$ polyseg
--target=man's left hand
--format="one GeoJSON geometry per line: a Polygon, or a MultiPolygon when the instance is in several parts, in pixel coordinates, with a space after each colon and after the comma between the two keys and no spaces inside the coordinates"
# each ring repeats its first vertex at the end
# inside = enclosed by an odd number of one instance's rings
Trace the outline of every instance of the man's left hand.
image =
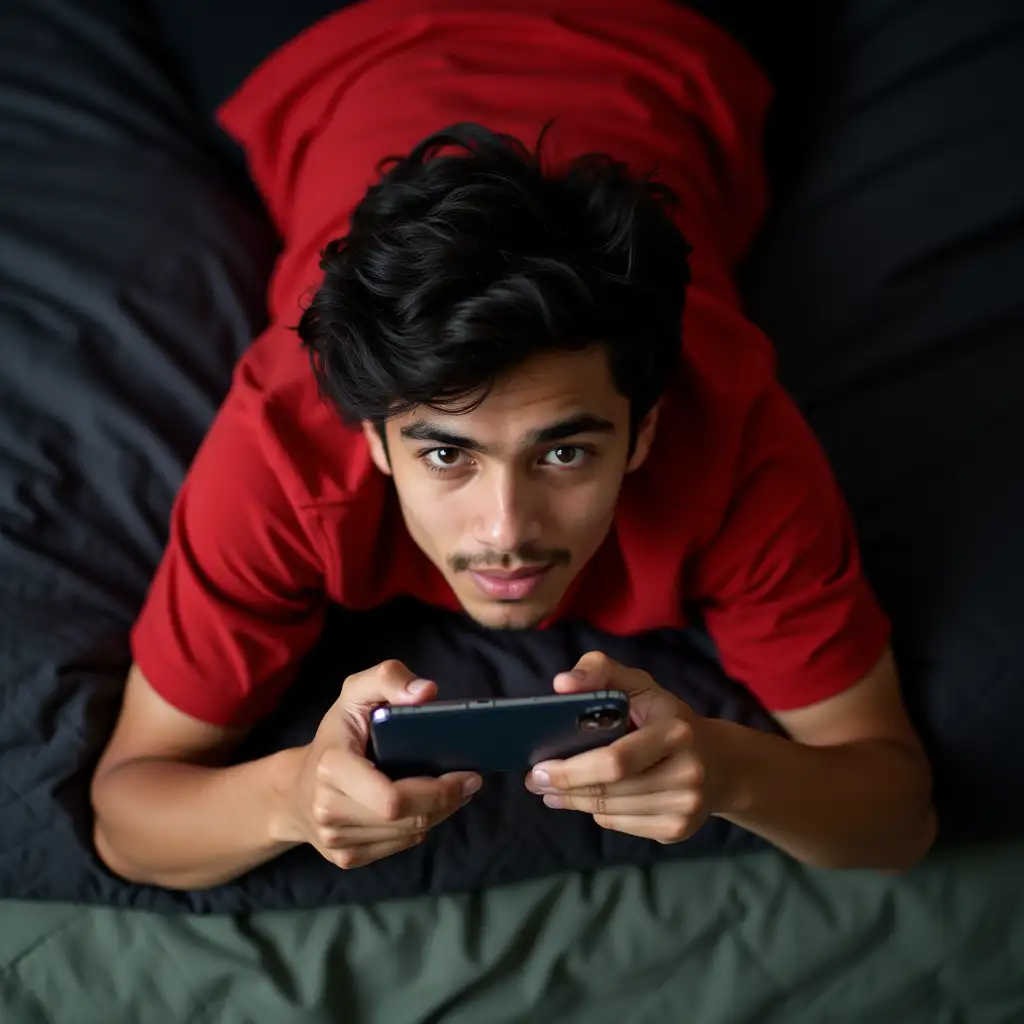
{"type": "Polygon", "coordinates": [[[573,670],[556,676],[553,686],[559,694],[616,688],[628,694],[634,730],[610,744],[563,760],[541,762],[526,778],[527,789],[543,796],[546,806],[579,811],[592,815],[599,826],[667,844],[683,841],[695,833],[711,813],[724,809],[721,804],[726,784],[722,765],[717,764],[705,719],[672,694],[660,687],[648,673],[621,665],[599,652],[584,654],[573,670]]]}

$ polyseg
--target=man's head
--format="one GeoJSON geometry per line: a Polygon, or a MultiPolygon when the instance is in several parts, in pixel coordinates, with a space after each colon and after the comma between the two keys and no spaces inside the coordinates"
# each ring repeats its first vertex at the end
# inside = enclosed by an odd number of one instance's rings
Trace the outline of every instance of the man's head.
{"type": "Polygon", "coordinates": [[[392,476],[410,534],[446,578],[469,614],[490,628],[529,628],[554,611],[575,575],[598,549],[610,528],[623,476],[642,465],[653,439],[659,398],[678,361],[689,248],[664,208],[673,198],[662,185],[630,176],[625,166],[599,154],[584,156],[554,171],[517,141],[474,125],[460,125],[429,137],[404,158],[393,158],[353,214],[348,235],[328,245],[323,255],[324,280],[299,323],[321,392],[348,421],[362,423],[377,466],[392,476]]]}

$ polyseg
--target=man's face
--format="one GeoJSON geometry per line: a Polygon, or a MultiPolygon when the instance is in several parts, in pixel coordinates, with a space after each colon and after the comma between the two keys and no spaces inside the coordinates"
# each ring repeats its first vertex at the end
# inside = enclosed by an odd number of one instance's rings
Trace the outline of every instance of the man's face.
{"type": "Polygon", "coordinates": [[[477,409],[459,415],[420,407],[386,422],[389,459],[372,424],[363,424],[377,467],[393,476],[408,533],[445,577],[468,614],[488,628],[528,629],[554,612],[571,582],[600,546],[610,527],[624,474],[642,465],[652,441],[656,416],[653,412],[642,424],[632,456],[629,452],[629,402],[615,388],[604,350],[596,346],[581,353],[548,353],[530,360],[498,383],[477,409]]]}

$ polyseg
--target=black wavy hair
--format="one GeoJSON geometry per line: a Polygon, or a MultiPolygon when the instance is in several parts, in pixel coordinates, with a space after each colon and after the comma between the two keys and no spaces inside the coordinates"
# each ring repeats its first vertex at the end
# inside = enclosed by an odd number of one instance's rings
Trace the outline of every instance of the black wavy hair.
{"type": "Polygon", "coordinates": [[[605,346],[616,387],[630,402],[632,431],[656,402],[679,359],[690,247],[667,213],[676,198],[662,183],[631,175],[625,164],[599,152],[581,156],[556,172],[542,165],[543,132],[533,153],[515,138],[466,122],[429,135],[405,157],[389,157],[380,166],[381,177],[355,208],[347,235],[328,244],[320,257],[324,278],[301,317],[298,332],[309,353],[320,392],[350,422],[369,420],[378,424],[417,405],[464,412],[477,406],[500,377],[537,353],[605,346]]]}

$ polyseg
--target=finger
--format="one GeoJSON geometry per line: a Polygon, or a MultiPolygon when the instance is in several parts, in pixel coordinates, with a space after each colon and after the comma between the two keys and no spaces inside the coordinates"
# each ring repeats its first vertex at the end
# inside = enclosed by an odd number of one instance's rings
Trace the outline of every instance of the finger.
{"type": "Polygon", "coordinates": [[[432,681],[419,678],[400,661],[392,659],[349,677],[343,685],[339,702],[343,707],[364,717],[373,706],[381,704],[411,704],[422,703],[436,695],[436,684],[432,681]]]}
{"type": "Polygon", "coordinates": [[[438,778],[408,778],[398,782],[400,817],[386,820],[389,825],[413,831],[419,831],[429,829],[449,817],[469,802],[473,795],[480,787],[480,777],[472,773],[458,771],[438,778]]]}
{"type": "Polygon", "coordinates": [[[630,718],[633,725],[640,726],[652,719],[672,716],[686,706],[662,687],[646,672],[625,666],[601,652],[586,653],[571,671],[559,674],[554,680],[554,689],[560,693],[575,693],[606,689],[622,691],[630,699],[630,718]]]}
{"type": "Polygon", "coordinates": [[[564,760],[541,762],[532,769],[532,780],[539,790],[557,789],[561,791],[590,786],[618,783],[641,774],[668,757],[683,752],[692,741],[692,731],[686,723],[676,718],[665,718],[653,721],[606,746],[593,749],[564,760]]]}
{"type": "Polygon", "coordinates": [[[399,799],[395,818],[414,817],[427,817],[437,814],[447,814],[460,806],[480,788],[480,777],[473,772],[452,772],[437,778],[421,777],[406,778],[395,783],[399,799]]]}
{"type": "Polygon", "coordinates": [[[318,833],[318,844],[332,849],[387,840],[397,841],[401,838],[427,831],[455,813],[468,801],[460,803],[429,814],[405,818],[392,822],[379,822],[363,823],[354,818],[341,815],[321,821],[318,833]]]}
{"type": "Polygon", "coordinates": [[[670,815],[675,817],[696,815],[701,805],[701,792],[695,789],[653,792],[630,795],[592,795],[582,796],[575,792],[560,794],[548,794],[543,797],[544,804],[550,808],[571,810],[601,816],[615,815],[634,816],[670,815]]]}
{"type": "Polygon", "coordinates": [[[343,684],[340,696],[321,724],[318,735],[326,735],[328,740],[341,747],[346,747],[361,754],[365,753],[369,735],[369,720],[374,708],[383,704],[409,705],[423,703],[434,698],[437,692],[436,684],[432,681],[416,677],[404,664],[396,660],[389,660],[347,678],[343,684]]]}
{"type": "Polygon", "coordinates": [[[618,782],[591,784],[562,790],[551,786],[545,789],[538,787],[531,776],[527,776],[527,789],[539,795],[551,794],[559,797],[567,794],[577,797],[627,797],[664,792],[678,792],[701,788],[704,780],[704,772],[701,764],[695,757],[685,754],[666,758],[641,773],[627,777],[618,782]]]}
{"type": "Polygon", "coordinates": [[[572,670],[556,675],[554,685],[558,692],[582,692],[601,689],[620,689],[631,698],[662,690],[647,672],[623,665],[600,651],[591,651],[582,656],[572,670]]]}
{"type": "Polygon", "coordinates": [[[437,778],[417,777],[389,781],[390,789],[384,798],[373,800],[376,795],[375,791],[365,796],[346,782],[348,792],[369,814],[360,819],[368,824],[386,822],[393,823],[408,818],[430,819],[436,815],[446,815],[461,806],[465,799],[479,788],[479,776],[461,771],[437,778]]]}
{"type": "Polygon", "coordinates": [[[554,687],[557,692],[564,693],[581,692],[609,688],[621,689],[615,679],[625,668],[600,651],[592,651],[583,655],[576,664],[573,669],[555,676],[554,687]]]}
{"type": "Polygon", "coordinates": [[[324,853],[327,859],[340,868],[347,870],[362,867],[421,844],[426,835],[422,833],[401,841],[384,841],[356,846],[324,853]]]}
{"type": "Polygon", "coordinates": [[[336,851],[348,848],[389,842],[399,845],[413,840],[429,830],[425,827],[416,827],[416,819],[409,819],[401,824],[370,826],[358,826],[322,829],[317,838],[317,845],[327,850],[336,851]]]}
{"type": "Polygon", "coordinates": [[[373,818],[386,821],[406,816],[402,813],[401,794],[395,781],[390,779],[360,753],[346,747],[331,747],[324,751],[317,766],[317,782],[330,791],[348,797],[357,807],[344,810],[358,820],[373,818]]]}
{"type": "Polygon", "coordinates": [[[386,841],[396,841],[426,832],[451,816],[468,803],[470,798],[466,796],[456,803],[447,805],[432,813],[405,818],[392,822],[366,825],[340,818],[320,829],[318,842],[326,848],[335,849],[386,841]]]}
{"type": "Polygon", "coordinates": [[[454,772],[435,778],[390,779],[365,758],[348,750],[332,748],[324,752],[317,767],[317,781],[326,792],[313,809],[313,819],[323,825],[339,822],[363,825],[397,822],[405,818],[428,817],[436,813],[451,813],[482,786],[480,776],[471,772],[454,772]]]}
{"type": "Polygon", "coordinates": [[[656,841],[665,844],[671,844],[684,841],[696,831],[697,821],[674,815],[607,815],[594,815],[593,820],[602,828],[656,841]]]}
{"type": "MultiPolygon", "coordinates": [[[[398,808],[393,817],[387,817],[358,803],[346,794],[333,790],[320,795],[313,807],[311,816],[325,845],[339,847],[351,842],[366,842],[428,830],[467,804],[478,785],[466,785],[465,773],[458,773],[447,780],[439,796],[423,798],[415,793],[411,796],[399,790],[392,806],[398,808]],[[414,813],[403,815],[401,811],[406,800],[410,803],[414,813]],[[357,836],[369,836],[361,840],[357,836]]],[[[434,784],[438,780],[416,780],[434,784]]]]}

